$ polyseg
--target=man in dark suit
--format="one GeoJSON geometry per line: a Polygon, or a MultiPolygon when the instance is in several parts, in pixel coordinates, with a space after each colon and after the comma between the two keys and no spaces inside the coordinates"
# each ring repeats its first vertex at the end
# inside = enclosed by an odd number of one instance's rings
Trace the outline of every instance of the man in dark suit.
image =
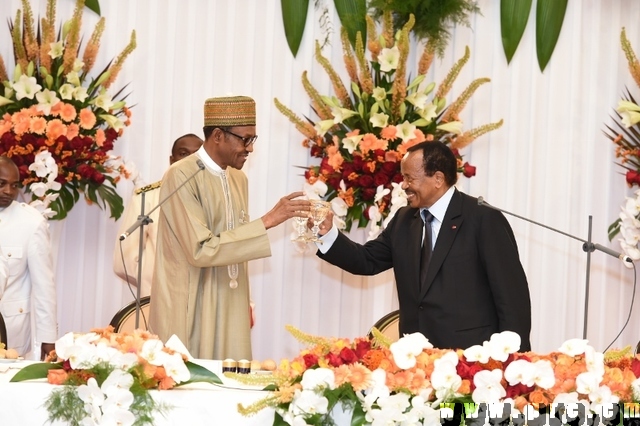
{"type": "Polygon", "coordinates": [[[401,208],[378,238],[363,245],[351,241],[332,226],[332,216],[322,224],[323,244],[319,244],[319,257],[349,272],[359,275],[374,275],[393,267],[399,300],[400,320],[400,335],[421,331],[437,348],[467,348],[489,339],[493,333],[510,330],[521,336],[520,352],[530,350],[531,307],[527,280],[519,258],[516,242],[511,227],[501,212],[478,204],[478,200],[460,192],[454,186],[457,179],[457,164],[455,156],[445,144],[438,142],[423,142],[412,147],[402,161],[403,188],[407,196],[408,206],[401,208]]]}

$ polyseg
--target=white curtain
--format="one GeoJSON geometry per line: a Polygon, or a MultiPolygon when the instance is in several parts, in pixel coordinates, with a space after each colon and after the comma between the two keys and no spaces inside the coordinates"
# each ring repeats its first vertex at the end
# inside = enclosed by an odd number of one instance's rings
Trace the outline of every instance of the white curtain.
{"type": "MultiPolygon", "coordinates": [[[[618,244],[607,240],[607,226],[615,219],[625,196],[630,193],[615,161],[613,145],[602,132],[626,86],[640,96],[629,74],[618,37],[623,26],[635,48],[640,52],[639,1],[570,1],[557,48],[545,72],[541,74],[536,61],[534,11],[514,59],[508,66],[501,45],[499,1],[479,0],[482,15],[473,15],[470,28],[452,28],[450,43],[443,58],[436,60],[428,76],[439,83],[468,45],[473,55],[454,86],[450,101],[476,77],[489,77],[493,82],[481,87],[461,115],[467,128],[504,118],[504,127],[477,140],[463,151],[466,160],[477,166],[477,177],[462,180],[460,187],[471,195],[484,197],[489,203],[586,240],[588,234],[589,216],[593,216],[593,241],[620,251],[618,244]]],[[[273,106],[275,96],[301,115],[313,116],[299,78],[306,69],[313,84],[322,94],[331,94],[328,78],[313,58],[314,40],[322,37],[318,12],[311,10],[298,56],[293,58],[285,41],[279,1],[223,0],[112,0],[99,2],[107,22],[96,67],[102,67],[128,43],[130,31],[136,29],[138,46],[123,68],[114,88],[128,84],[129,104],[134,104],[132,124],[117,142],[115,151],[136,164],[147,183],[159,180],[167,167],[172,142],[184,133],[201,134],[203,101],[208,97],[235,94],[249,95],[257,100],[259,140],[244,169],[250,180],[250,215],[256,219],[269,210],[281,197],[302,187],[301,167],[311,163],[306,149],[301,146],[302,135],[273,106]]],[[[398,306],[391,272],[368,278],[353,276],[321,261],[311,252],[299,253],[289,239],[292,228],[288,222],[269,231],[273,256],[250,263],[253,298],[257,305],[257,323],[252,332],[255,359],[293,357],[301,347],[283,328],[287,323],[313,334],[341,337],[363,336],[377,319],[398,306]]],[[[113,274],[111,262],[118,224],[96,206],[79,203],[64,222],[51,224],[56,241],[59,334],[105,326],[120,307],[133,299],[126,286],[113,274]]],[[[521,259],[529,279],[533,308],[532,348],[543,353],[556,349],[565,339],[582,336],[587,258],[580,242],[508,215],[518,241],[521,259]]],[[[614,339],[626,320],[634,284],[634,273],[614,258],[597,251],[591,255],[588,338],[601,351],[614,339]]],[[[338,18],[331,8],[333,32],[324,53],[344,76],[338,18]]],[[[613,346],[635,345],[640,338],[640,313],[635,308],[629,326],[613,346]]],[[[8,28],[0,28],[0,50],[11,74],[13,57],[8,28]]],[[[18,0],[2,0],[0,23],[12,18],[22,3],[18,0]]],[[[82,20],[85,41],[99,17],[87,10],[82,20]]],[[[75,1],[59,0],[58,20],[70,18],[75,1]]],[[[117,189],[127,201],[134,185],[123,181],[117,189]]],[[[31,0],[36,15],[44,16],[45,0],[31,0]]],[[[411,56],[413,72],[421,47],[413,42],[411,56]]],[[[357,229],[349,236],[363,242],[366,232],[357,229]]]]}

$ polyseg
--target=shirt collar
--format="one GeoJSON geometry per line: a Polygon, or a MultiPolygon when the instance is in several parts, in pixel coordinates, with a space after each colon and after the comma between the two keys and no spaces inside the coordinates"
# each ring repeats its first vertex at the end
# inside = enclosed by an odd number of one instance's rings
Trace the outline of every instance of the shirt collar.
{"type": "Polygon", "coordinates": [[[210,157],[204,148],[203,144],[196,152],[196,154],[203,162],[207,168],[211,169],[213,171],[218,173],[222,173],[224,172],[222,168],[210,157]]]}
{"type": "Polygon", "coordinates": [[[451,186],[431,207],[427,209],[423,208],[420,210],[427,210],[441,223],[442,223],[447,210],[453,195],[455,191],[455,187],[451,186]]]}

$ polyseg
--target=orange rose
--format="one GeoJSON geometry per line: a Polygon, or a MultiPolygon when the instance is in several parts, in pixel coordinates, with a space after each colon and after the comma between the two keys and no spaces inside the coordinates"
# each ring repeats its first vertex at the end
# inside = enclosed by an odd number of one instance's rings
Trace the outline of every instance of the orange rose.
{"type": "Polygon", "coordinates": [[[65,383],[68,377],[68,373],[65,370],[61,369],[50,369],[47,373],[47,377],[48,383],[55,385],[61,385],[65,383]]]}

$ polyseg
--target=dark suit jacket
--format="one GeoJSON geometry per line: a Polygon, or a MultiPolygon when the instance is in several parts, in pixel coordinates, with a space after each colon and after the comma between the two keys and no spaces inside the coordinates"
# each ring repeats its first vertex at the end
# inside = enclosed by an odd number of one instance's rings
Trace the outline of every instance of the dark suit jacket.
{"type": "Polygon", "coordinates": [[[501,212],[478,204],[477,199],[455,190],[438,235],[428,270],[427,285],[420,292],[419,271],[423,223],[418,209],[407,207],[400,209],[379,237],[362,245],[353,242],[341,233],[326,255],[318,251],[318,256],[347,271],[359,275],[373,275],[393,267],[398,292],[400,313],[400,334],[422,332],[436,348],[467,348],[489,339],[493,333],[509,330],[519,334],[522,341],[520,351],[530,351],[531,306],[527,280],[519,258],[516,242],[511,227],[501,212]]]}

